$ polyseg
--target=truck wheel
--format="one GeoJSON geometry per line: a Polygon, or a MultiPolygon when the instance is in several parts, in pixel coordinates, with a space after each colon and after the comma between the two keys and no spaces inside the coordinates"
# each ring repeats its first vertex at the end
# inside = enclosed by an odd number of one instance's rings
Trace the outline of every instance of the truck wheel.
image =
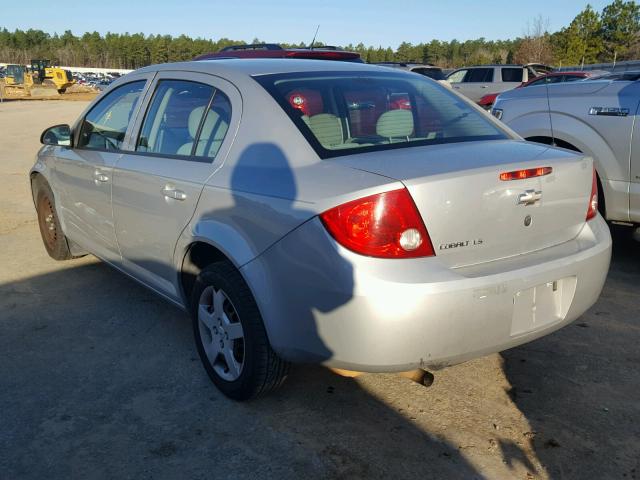
{"type": "Polygon", "coordinates": [[[36,207],[39,227],[42,239],[46,250],[50,257],[56,260],[65,260],[73,258],[69,248],[68,242],[60,224],[56,210],[54,196],[48,184],[44,181],[40,181],[34,180],[36,207]]]}
{"type": "Polygon", "coordinates": [[[279,358],[270,345],[261,316],[252,294],[239,272],[228,262],[222,260],[203,269],[197,277],[192,291],[191,306],[194,334],[198,352],[205,369],[212,382],[227,396],[236,400],[248,400],[270,392],[282,384],[289,372],[289,363],[279,358]]]}

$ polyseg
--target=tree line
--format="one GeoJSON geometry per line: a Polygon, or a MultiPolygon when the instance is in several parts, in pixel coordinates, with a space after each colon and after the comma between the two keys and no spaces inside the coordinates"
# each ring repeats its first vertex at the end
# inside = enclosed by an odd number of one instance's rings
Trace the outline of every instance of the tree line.
{"type": "MultiPolygon", "coordinates": [[[[398,48],[366,46],[362,43],[343,45],[345,49],[358,52],[366,62],[382,62],[386,61],[431,63],[448,69],[466,65],[493,63],[519,63],[538,62],[556,65],[573,65],[587,63],[621,61],[640,57],[640,7],[635,1],[615,0],[598,13],[588,4],[567,26],[553,33],[548,31],[548,22],[541,15],[529,23],[522,36],[511,40],[488,40],[484,38],[464,41],[453,40],[449,41],[432,40],[427,43],[412,44],[404,41],[398,48]]],[[[47,58],[61,65],[92,67],[136,69],[150,64],[188,60],[200,54],[217,51],[227,46],[248,42],[223,38],[216,40],[181,36],[107,33],[103,35],[94,32],[76,36],[70,31],[51,34],[35,29],[10,31],[3,27],[0,31],[0,62],[28,64],[33,58],[47,58]]],[[[305,47],[305,43],[281,45],[287,47],[305,47]]],[[[250,43],[260,43],[257,38],[250,43]]]]}

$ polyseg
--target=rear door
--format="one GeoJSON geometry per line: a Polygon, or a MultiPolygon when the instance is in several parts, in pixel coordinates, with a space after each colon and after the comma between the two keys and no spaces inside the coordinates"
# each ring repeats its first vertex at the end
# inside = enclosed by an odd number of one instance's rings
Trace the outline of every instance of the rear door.
{"type": "Polygon", "coordinates": [[[494,82],[494,67],[476,67],[468,70],[461,83],[453,84],[453,88],[457,90],[471,100],[477,102],[485,95],[489,93],[494,93],[495,85],[491,82],[494,82]]]}
{"type": "Polygon", "coordinates": [[[240,94],[230,83],[210,75],[182,72],[161,72],[157,77],[145,103],[145,114],[139,116],[129,147],[130,152],[122,156],[115,168],[113,188],[113,210],[116,236],[126,269],[157,290],[175,299],[179,298],[176,268],[173,259],[174,248],[180,234],[192,217],[205,181],[219,168],[231,144],[233,136],[229,131],[235,131],[239,122],[241,107],[240,94]]]}
{"type": "Polygon", "coordinates": [[[70,238],[76,241],[89,251],[107,260],[117,262],[120,258],[114,231],[111,205],[112,169],[121,154],[125,139],[144,90],[153,75],[154,74],[132,75],[130,81],[112,90],[96,103],[75,127],[74,148],[57,147],[55,169],[55,185],[66,232],[70,238]]]}

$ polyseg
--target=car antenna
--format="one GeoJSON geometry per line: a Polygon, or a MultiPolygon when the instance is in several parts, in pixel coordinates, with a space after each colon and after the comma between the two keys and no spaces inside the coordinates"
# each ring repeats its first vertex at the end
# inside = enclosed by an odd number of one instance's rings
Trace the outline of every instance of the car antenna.
{"type": "Polygon", "coordinates": [[[553,124],[550,105],[549,86],[548,77],[544,80],[546,92],[547,108],[547,110],[550,124],[551,140],[551,146],[556,146],[555,138],[554,133],[553,124]]]}
{"type": "Polygon", "coordinates": [[[318,24],[313,38],[309,48],[311,50],[313,50],[313,48],[317,35],[318,32],[320,27],[320,24],[318,24]]]}

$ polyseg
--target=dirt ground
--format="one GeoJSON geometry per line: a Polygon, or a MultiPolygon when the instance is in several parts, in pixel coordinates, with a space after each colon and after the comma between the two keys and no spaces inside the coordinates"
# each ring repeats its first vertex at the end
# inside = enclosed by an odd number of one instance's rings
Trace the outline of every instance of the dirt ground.
{"type": "Polygon", "coordinates": [[[198,361],[187,316],[142,287],[90,256],[67,262],[55,262],[46,255],[39,236],[27,178],[44,126],[72,121],[87,104],[83,102],[46,101],[0,103],[0,349],[0,479],[51,478],[280,478],[350,478],[637,479],[640,474],[640,249],[625,229],[616,229],[613,264],[602,297],[594,307],[571,326],[533,343],[435,373],[435,384],[428,389],[394,375],[368,375],[355,379],[340,378],[320,367],[295,367],[283,389],[267,398],[242,405],[226,399],[211,385],[198,361]]]}
{"type": "Polygon", "coordinates": [[[61,100],[66,101],[80,101],[85,102],[93,100],[100,92],[98,91],[94,91],[87,87],[80,85],[74,85],[67,90],[64,94],[48,98],[14,98],[5,94],[4,93],[4,80],[0,78],[0,98],[2,102],[23,101],[52,101],[50,100],[59,101],[61,100]]]}

